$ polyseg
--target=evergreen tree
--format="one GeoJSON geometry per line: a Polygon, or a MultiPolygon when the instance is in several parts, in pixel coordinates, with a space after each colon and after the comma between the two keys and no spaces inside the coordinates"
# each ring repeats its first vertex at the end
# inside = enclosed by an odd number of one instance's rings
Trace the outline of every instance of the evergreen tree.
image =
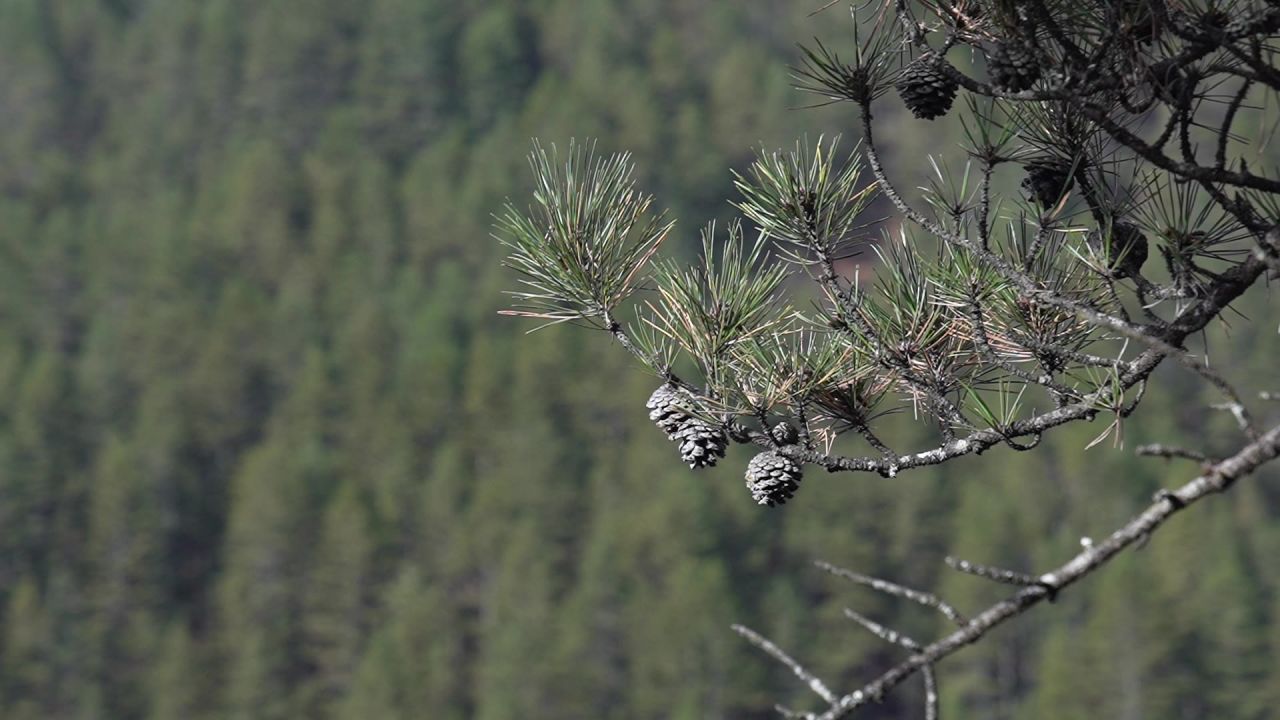
{"type": "Polygon", "coordinates": [[[10,596],[5,615],[3,670],[3,699],[8,712],[14,717],[23,720],[50,717],[55,701],[55,669],[50,650],[53,640],[53,627],[34,581],[27,577],[17,584],[10,596]]]}
{"type": "Polygon", "coordinates": [[[363,650],[369,624],[372,547],[366,528],[367,515],[352,485],[342,485],[326,511],[314,561],[308,573],[301,596],[302,655],[310,676],[301,691],[306,714],[321,718],[347,693],[363,650]]]}
{"type": "MultiPolygon", "coordinates": [[[[442,717],[774,717],[774,701],[809,708],[808,690],[726,631],[731,621],[755,625],[823,672],[855,679],[906,655],[844,621],[849,606],[925,640],[948,623],[807,567],[814,557],[950,593],[969,611],[992,592],[933,561],[949,551],[1026,570],[1048,566],[1112,526],[1190,464],[1157,468],[1123,458],[1139,443],[1204,441],[1215,456],[1234,452],[1237,428],[1213,391],[1172,371],[1125,425],[1125,446],[1081,450],[1111,418],[1047,438],[1038,450],[846,484],[812,468],[785,514],[761,515],[743,489],[744,450],[692,479],[641,408],[658,383],[630,357],[604,351],[605,334],[553,328],[531,337],[495,316],[511,279],[488,235],[503,198],[522,208],[534,186],[520,152],[531,138],[595,138],[599,152],[633,151],[639,182],[680,220],[661,248],[683,263],[701,222],[731,218],[732,169],[747,173],[752,149],[843,132],[849,148],[858,114],[839,106],[797,114],[786,67],[805,61],[794,41],[817,35],[847,62],[848,25],[831,10],[812,19],[781,5],[673,0],[496,2],[474,7],[434,0],[300,0],[270,4],[238,0],[10,0],[0,3],[0,631],[0,718],[442,717]]],[[[1154,538],[1142,558],[1060,596],[1061,622],[1017,626],[1006,654],[976,648],[959,657],[941,684],[950,715],[1132,713],[1261,718],[1276,702],[1280,577],[1268,561],[1280,547],[1272,476],[1240,489],[1199,532],[1154,538]],[[973,688],[989,672],[1009,680],[992,693],[973,688]],[[1113,636],[1133,637],[1131,654],[1114,654],[1113,636]],[[1137,675],[1116,667],[1136,656],[1137,675]]],[[[925,152],[952,159],[961,130],[913,122],[891,101],[877,114],[894,132],[877,140],[892,178],[927,187],[928,179],[897,174],[925,152]]],[[[1208,332],[1214,367],[1270,390],[1272,328],[1260,320],[1208,332]]],[[[935,436],[908,412],[880,419],[903,446],[935,436]]],[[[869,286],[883,263],[866,251],[837,265],[869,286]]],[[[895,717],[918,711],[918,698],[898,691],[868,716],[895,717]]],[[[1240,108],[1240,128],[1268,125],[1258,93],[1240,108]]],[[[992,180],[995,194],[1017,187],[1022,169],[1004,162],[992,180]]],[[[1235,307],[1251,319],[1268,318],[1265,297],[1243,297],[1235,307]]],[[[1255,143],[1247,167],[1274,166],[1273,146],[1255,143]]]]}
{"type": "Polygon", "coordinates": [[[205,703],[208,696],[207,678],[202,676],[201,668],[204,664],[197,647],[183,622],[179,620],[171,623],[163,633],[149,681],[149,696],[151,703],[147,715],[148,720],[167,720],[173,718],[194,718],[208,716],[209,707],[205,703]]]}

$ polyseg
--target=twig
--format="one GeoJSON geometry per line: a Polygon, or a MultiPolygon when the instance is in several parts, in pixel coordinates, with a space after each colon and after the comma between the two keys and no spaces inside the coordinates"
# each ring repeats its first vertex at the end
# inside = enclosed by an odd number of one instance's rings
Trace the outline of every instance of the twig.
{"type": "Polygon", "coordinates": [[[907,636],[880,624],[848,608],[843,609],[845,616],[857,623],[870,632],[886,642],[914,651],[920,648],[919,644],[907,636]]]}
{"type": "Polygon", "coordinates": [[[1170,459],[1185,459],[1200,462],[1212,462],[1209,457],[1198,451],[1179,447],[1156,444],[1142,445],[1135,449],[1135,453],[1140,456],[1159,457],[1170,459]]]}
{"type": "Polygon", "coordinates": [[[932,664],[926,664],[921,667],[921,673],[923,678],[925,690],[926,711],[925,716],[925,720],[938,720],[939,716],[939,696],[935,672],[932,664]]]}
{"type": "MultiPolygon", "coordinates": [[[[888,643],[903,647],[912,652],[920,651],[920,643],[914,641],[905,635],[878,623],[877,622],[845,607],[845,617],[862,626],[870,633],[888,643]]],[[[919,670],[924,679],[924,720],[937,720],[938,714],[938,681],[937,676],[933,674],[933,665],[922,665],[919,670]]]]}
{"type": "Polygon", "coordinates": [[[817,559],[815,565],[827,572],[834,575],[898,598],[903,598],[938,611],[955,624],[961,626],[965,625],[967,621],[956,609],[933,594],[912,589],[898,584],[845,569],[817,559]]]}
{"type": "Polygon", "coordinates": [[[832,705],[836,704],[837,700],[836,696],[821,680],[806,669],[773,643],[751,629],[739,624],[734,624],[732,629],[752,644],[759,648],[779,662],[785,665],[814,692],[826,702],[832,705]]]}
{"type": "Polygon", "coordinates": [[[998,583],[1026,587],[1040,586],[1044,584],[1042,580],[1030,575],[995,567],[973,563],[957,558],[949,556],[944,559],[948,566],[958,571],[993,581],[998,583]]]}
{"type": "Polygon", "coordinates": [[[1252,420],[1249,412],[1242,402],[1235,401],[1210,405],[1211,409],[1226,411],[1232,415],[1241,431],[1251,438],[1256,437],[1256,431],[1253,426],[1252,420]]]}
{"type": "MultiPolygon", "coordinates": [[[[889,643],[894,644],[914,652],[920,650],[919,644],[909,637],[877,623],[849,608],[844,608],[844,614],[850,619],[856,622],[873,634],[889,643]]],[[[932,664],[927,664],[920,668],[925,688],[926,720],[938,720],[938,700],[937,681],[932,664]]]]}
{"type": "Polygon", "coordinates": [[[861,422],[854,425],[855,431],[864,438],[871,447],[877,451],[887,460],[892,462],[898,455],[882,441],[870,428],[865,422],[861,422]]]}

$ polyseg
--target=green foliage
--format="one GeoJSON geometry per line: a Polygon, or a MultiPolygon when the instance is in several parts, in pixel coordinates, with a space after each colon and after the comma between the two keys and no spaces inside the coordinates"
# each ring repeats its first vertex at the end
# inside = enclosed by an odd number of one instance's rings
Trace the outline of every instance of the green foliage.
{"type": "Polygon", "coordinates": [[[831,262],[846,256],[854,243],[864,239],[859,232],[866,227],[863,214],[875,196],[875,183],[860,188],[861,162],[855,153],[840,161],[836,155],[838,140],[830,141],[824,149],[821,138],[811,152],[806,144],[798,143],[794,152],[762,154],[752,165],[748,176],[736,175],[735,184],[744,197],[736,206],[771,237],[786,244],[782,250],[783,257],[802,265],[831,262]]]}
{"type": "Polygon", "coordinates": [[[673,225],[647,213],[653,198],[635,191],[632,167],[626,154],[597,159],[594,150],[571,144],[567,152],[568,158],[561,167],[557,154],[536,146],[529,160],[539,184],[533,196],[539,208],[536,218],[524,215],[509,204],[497,226],[503,243],[512,250],[507,263],[521,273],[530,290],[511,293],[526,308],[511,312],[552,321],[586,320],[600,323],[637,288],[639,273],[673,225]]]}
{"type": "MultiPolygon", "coordinates": [[[[796,113],[785,75],[795,39],[831,31],[785,3],[498,1],[474,7],[440,0],[293,0],[9,0],[0,3],[0,651],[0,717],[21,720],[105,718],[768,718],[776,698],[803,704],[805,691],[730,634],[731,621],[761,627],[832,675],[853,680],[882,665],[886,651],[858,633],[829,632],[850,605],[928,637],[941,626],[805,569],[814,557],[934,588],[948,575],[918,559],[952,552],[1026,569],[1047,564],[1188,467],[1144,469],[1107,445],[1079,451],[1099,430],[1091,426],[1023,454],[882,481],[813,475],[784,515],[763,518],[742,490],[742,453],[690,479],[642,409],[654,378],[595,336],[552,329],[529,337],[494,316],[510,273],[497,268],[489,211],[532,190],[521,158],[530,138],[599,137],[599,147],[634,149],[627,162],[594,156],[580,143],[545,168],[559,183],[540,188],[561,235],[522,235],[519,253],[572,253],[569,232],[612,227],[594,275],[537,279],[575,301],[533,311],[595,320],[601,308],[662,306],[643,261],[662,237],[665,270],[686,280],[679,305],[731,345],[724,375],[757,377],[767,401],[813,395],[816,411],[875,419],[898,438],[925,434],[839,338],[817,323],[806,295],[792,303],[809,319],[768,343],[754,329],[778,321],[790,274],[726,299],[732,278],[768,259],[743,229],[704,237],[707,263],[688,269],[702,221],[728,229],[735,174],[754,183],[751,150],[849,129],[851,117],[835,109],[796,113]],[[573,195],[565,182],[567,168],[631,204],[622,217],[601,211],[603,195],[573,195]],[[692,224],[687,234],[645,213],[635,187],[692,224]]],[[[1140,700],[1151,716],[1190,706],[1198,717],[1260,717],[1279,701],[1280,614],[1275,495],[1262,477],[1256,496],[1228,503],[1203,533],[1148,548],[1161,558],[1145,576],[1075,586],[1062,598],[1111,608],[1075,642],[1075,619],[1042,631],[1028,625],[1015,657],[993,658],[974,647],[970,672],[1012,678],[995,698],[943,683],[954,717],[992,717],[998,708],[1054,708],[1071,688],[1140,700]],[[1113,650],[1112,637],[1136,637],[1149,649],[1138,681],[1088,665],[1113,650]],[[1264,600],[1217,619],[1227,600],[1251,592],[1264,600]],[[1220,683],[1223,690],[1185,704],[1191,689],[1220,683]]],[[[856,194],[866,189],[842,153],[825,142],[796,156],[764,154],[779,202],[808,184],[856,194]]],[[[1162,437],[1207,437],[1225,447],[1231,419],[1168,404],[1139,411],[1127,443],[1147,441],[1142,422],[1159,422],[1162,437]]],[[[1271,378],[1266,323],[1239,323],[1221,359],[1271,378]]],[[[1021,315],[1015,300],[993,288],[981,296],[1014,332],[1057,338],[1054,318],[1021,315]]],[[[884,314],[905,292],[869,252],[852,259],[884,314]]],[[[891,141],[900,155],[945,149],[958,139],[903,124],[891,141]]],[[[867,190],[856,222],[849,205],[823,204],[819,221],[851,230],[880,210],[867,190]]],[[[924,274],[943,318],[959,317],[957,286],[924,274]]],[[[869,717],[898,717],[915,708],[895,694],[869,717]]],[[[943,258],[952,279],[980,271],[969,258],[943,258]]],[[[1197,408],[1210,402],[1192,386],[1175,386],[1197,408]]],[[[1053,244],[1040,262],[1072,266],[1053,244]]],[[[1093,708],[1069,704],[1057,717],[1077,717],[1093,708]]],[[[1020,229],[996,242],[1034,242],[1020,229]]]]}
{"type": "Polygon", "coordinates": [[[704,375],[714,381],[721,377],[724,360],[741,345],[747,344],[778,325],[786,311],[778,305],[778,294],[787,272],[781,266],[763,267],[766,244],[763,235],[751,246],[746,245],[741,224],[730,224],[721,256],[716,256],[717,242],[714,223],[702,232],[701,264],[687,269],[669,258],[655,263],[652,274],[659,296],[658,305],[650,305],[652,316],[645,319],[698,363],[704,375]]]}

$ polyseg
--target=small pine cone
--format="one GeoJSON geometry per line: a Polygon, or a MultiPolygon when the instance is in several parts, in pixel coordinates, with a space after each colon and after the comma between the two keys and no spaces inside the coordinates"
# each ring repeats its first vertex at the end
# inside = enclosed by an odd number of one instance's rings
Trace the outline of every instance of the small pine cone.
{"type": "Polygon", "coordinates": [[[1025,165],[1026,175],[1021,184],[1024,195],[1028,201],[1033,201],[1047,209],[1056,205],[1064,194],[1073,188],[1074,181],[1069,167],[1062,160],[1049,160],[1047,161],[1031,161],[1025,165]]]}
{"type": "Polygon", "coordinates": [[[904,67],[895,85],[899,95],[915,117],[922,119],[932,119],[944,115],[948,112],[957,93],[958,86],[954,79],[942,71],[943,60],[932,52],[919,57],[904,67]]]}
{"type": "Polygon", "coordinates": [[[785,421],[781,421],[772,428],[771,433],[772,438],[780,445],[789,445],[796,444],[799,438],[799,434],[795,427],[785,421]]]}
{"type": "Polygon", "coordinates": [[[696,419],[692,419],[681,428],[669,436],[679,447],[681,459],[693,469],[714,466],[720,458],[724,458],[728,442],[726,434],[719,428],[696,419]]]}
{"type": "Polygon", "coordinates": [[[995,45],[994,49],[988,54],[988,70],[992,84],[998,88],[1010,92],[1020,92],[1031,88],[1041,75],[1041,69],[1033,53],[1021,43],[1002,42],[995,45]]]}
{"type": "Polygon", "coordinates": [[[646,403],[646,407],[650,410],[649,417],[654,422],[665,432],[669,434],[673,432],[689,418],[688,414],[684,411],[685,399],[680,391],[671,384],[663,384],[653,392],[646,403]]]}
{"type": "Polygon", "coordinates": [[[1112,277],[1119,279],[1137,276],[1148,256],[1148,241],[1139,229],[1131,224],[1123,222],[1115,222],[1111,228],[1109,240],[1098,230],[1092,230],[1086,236],[1086,242],[1093,251],[1100,254],[1106,253],[1106,257],[1111,270],[1112,277]]]}
{"type": "Polygon", "coordinates": [[[714,466],[720,458],[724,458],[729,439],[722,429],[693,416],[687,411],[692,399],[670,384],[664,384],[654,391],[645,406],[650,410],[649,416],[668,437],[678,445],[682,461],[695,469],[714,466]]]}
{"type": "Polygon", "coordinates": [[[746,484],[756,502],[761,505],[773,506],[783,504],[794,495],[802,478],[802,469],[795,461],[775,451],[769,450],[756,455],[750,462],[746,471],[746,484]]]}

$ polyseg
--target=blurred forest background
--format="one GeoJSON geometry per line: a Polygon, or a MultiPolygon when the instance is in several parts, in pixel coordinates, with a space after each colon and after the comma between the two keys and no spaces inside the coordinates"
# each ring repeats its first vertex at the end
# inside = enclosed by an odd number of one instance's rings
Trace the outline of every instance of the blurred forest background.
{"type": "MultiPolygon", "coordinates": [[[[730,216],[731,168],[744,168],[754,148],[854,127],[838,109],[801,110],[786,69],[810,35],[847,43],[844,10],[806,18],[821,3],[667,0],[367,0],[0,0],[0,716],[9,720],[125,718],[677,718],[768,718],[776,701],[806,706],[805,689],[727,629],[739,621],[770,635],[828,677],[853,685],[899,655],[839,616],[847,605],[927,639],[942,629],[932,617],[825,576],[808,563],[816,558],[939,591],[968,611],[1002,590],[942,569],[945,553],[1028,571],[1048,567],[1195,467],[1133,458],[1135,444],[1154,438],[1226,450],[1236,441],[1209,391],[1170,368],[1125,430],[1125,447],[1083,447],[1108,421],[1064,431],[1034,453],[999,452],[897,477],[811,474],[796,500],[779,510],[757,508],[742,485],[743,448],[713,471],[691,475],[643,410],[655,382],[602,335],[560,328],[523,336],[529,325],[495,316],[513,276],[502,268],[489,217],[506,197],[526,201],[530,139],[598,138],[602,151],[633,151],[646,188],[681,221],[672,251],[689,252],[702,222],[730,216]]],[[[1280,489],[1273,469],[1176,521],[1145,548],[941,667],[946,718],[1266,718],[1280,704],[1280,489]]],[[[1259,391],[1275,381],[1275,319],[1262,288],[1211,343],[1217,363],[1250,370],[1259,391]]],[[[956,124],[889,119],[894,167],[904,187],[924,182],[927,150],[954,151],[956,124]]],[[[920,694],[908,687],[865,717],[915,718],[920,694]]],[[[898,438],[918,431],[899,415],[898,438]]]]}

